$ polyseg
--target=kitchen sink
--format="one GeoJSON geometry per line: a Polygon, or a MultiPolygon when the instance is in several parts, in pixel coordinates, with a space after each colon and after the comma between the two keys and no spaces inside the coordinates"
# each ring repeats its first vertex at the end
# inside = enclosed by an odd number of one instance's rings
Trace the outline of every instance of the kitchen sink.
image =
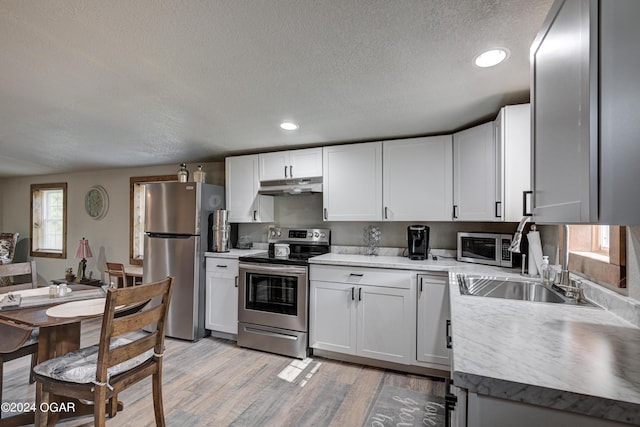
{"type": "Polygon", "coordinates": [[[595,305],[585,300],[577,302],[546,286],[539,282],[514,278],[477,276],[458,274],[458,282],[461,294],[466,295],[479,296],[526,301],[567,304],[586,306],[593,306],[595,305]]]}

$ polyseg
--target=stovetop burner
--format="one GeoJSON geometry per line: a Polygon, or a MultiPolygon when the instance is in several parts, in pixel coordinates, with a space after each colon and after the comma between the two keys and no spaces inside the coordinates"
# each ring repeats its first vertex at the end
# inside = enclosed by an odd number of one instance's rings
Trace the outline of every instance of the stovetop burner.
{"type": "Polygon", "coordinates": [[[247,256],[240,257],[238,261],[247,262],[291,265],[307,265],[309,258],[330,252],[330,229],[298,229],[270,226],[268,233],[268,239],[269,247],[268,252],[247,256]],[[274,245],[277,243],[286,243],[290,245],[290,255],[287,257],[274,257],[274,245]]]}

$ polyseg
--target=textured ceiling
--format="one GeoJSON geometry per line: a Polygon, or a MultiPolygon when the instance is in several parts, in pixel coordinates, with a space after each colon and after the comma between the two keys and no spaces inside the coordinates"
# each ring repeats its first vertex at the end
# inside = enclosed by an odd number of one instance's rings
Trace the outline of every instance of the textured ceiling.
{"type": "Polygon", "coordinates": [[[45,174],[80,170],[214,160],[229,154],[270,149],[450,132],[495,115],[501,105],[529,100],[529,48],[551,4],[551,0],[217,0],[0,0],[0,177],[45,174]],[[511,58],[493,69],[478,69],[470,63],[481,50],[498,46],[509,48],[511,58]],[[301,126],[297,132],[281,131],[278,126],[282,120],[293,120],[301,126]]]}

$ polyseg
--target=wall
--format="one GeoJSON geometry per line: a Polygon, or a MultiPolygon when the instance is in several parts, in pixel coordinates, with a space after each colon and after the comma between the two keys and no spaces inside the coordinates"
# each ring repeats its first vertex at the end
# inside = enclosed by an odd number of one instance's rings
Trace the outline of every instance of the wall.
{"type": "MultiPolygon", "coordinates": [[[[34,176],[5,179],[0,180],[0,231],[18,231],[20,235],[15,260],[19,262],[29,259],[30,184],[67,182],[67,259],[35,258],[40,283],[45,284],[54,279],[64,277],[65,268],[72,267],[76,274],[79,260],[74,258],[78,242],[83,236],[89,240],[94,257],[87,260],[87,275],[91,272],[94,278],[104,279],[103,273],[107,260],[129,265],[129,179],[133,176],[144,176],[173,174],[177,172],[177,165],[115,169],[55,175],[34,176]],[[109,207],[107,214],[102,220],[93,220],[84,211],[84,195],[93,185],[102,185],[108,193],[109,207]]],[[[224,162],[203,163],[203,169],[207,174],[207,182],[224,186],[224,162]]],[[[196,165],[187,165],[191,172],[196,169],[196,165]]]]}
{"type": "MultiPolygon", "coordinates": [[[[364,228],[368,225],[378,225],[381,230],[381,247],[406,247],[406,226],[416,223],[429,225],[430,229],[430,247],[441,249],[456,249],[457,231],[484,231],[501,232],[509,234],[513,233],[517,227],[517,223],[478,223],[456,222],[325,222],[322,218],[322,194],[311,194],[313,195],[281,196],[275,198],[275,219],[277,225],[293,227],[318,228],[330,228],[332,233],[331,240],[332,245],[347,246],[362,246],[364,228]]],[[[239,236],[246,235],[256,242],[267,242],[267,224],[240,224],[239,229],[239,236]]]]}

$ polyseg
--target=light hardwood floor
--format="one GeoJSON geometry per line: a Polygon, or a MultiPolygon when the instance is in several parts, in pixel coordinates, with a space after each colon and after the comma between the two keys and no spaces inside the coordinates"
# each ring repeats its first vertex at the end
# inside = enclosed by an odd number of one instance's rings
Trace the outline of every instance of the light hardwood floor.
{"type": "MultiPolygon", "coordinates": [[[[437,396],[444,396],[444,381],[428,377],[401,373],[314,357],[305,365],[296,359],[238,347],[231,341],[208,337],[195,343],[166,339],[163,375],[163,388],[165,419],[168,426],[362,426],[379,388],[385,383],[421,391],[437,396]]],[[[141,426],[154,425],[150,378],[144,380],[119,395],[125,409],[112,419],[107,419],[107,426],[141,426]]],[[[32,401],[35,394],[35,385],[28,385],[26,372],[30,358],[26,357],[5,364],[4,402],[17,402],[32,401]]],[[[100,325],[98,321],[83,322],[82,346],[97,343],[100,325]]],[[[85,417],[58,423],[65,426],[93,426],[92,418],[85,417]]]]}

